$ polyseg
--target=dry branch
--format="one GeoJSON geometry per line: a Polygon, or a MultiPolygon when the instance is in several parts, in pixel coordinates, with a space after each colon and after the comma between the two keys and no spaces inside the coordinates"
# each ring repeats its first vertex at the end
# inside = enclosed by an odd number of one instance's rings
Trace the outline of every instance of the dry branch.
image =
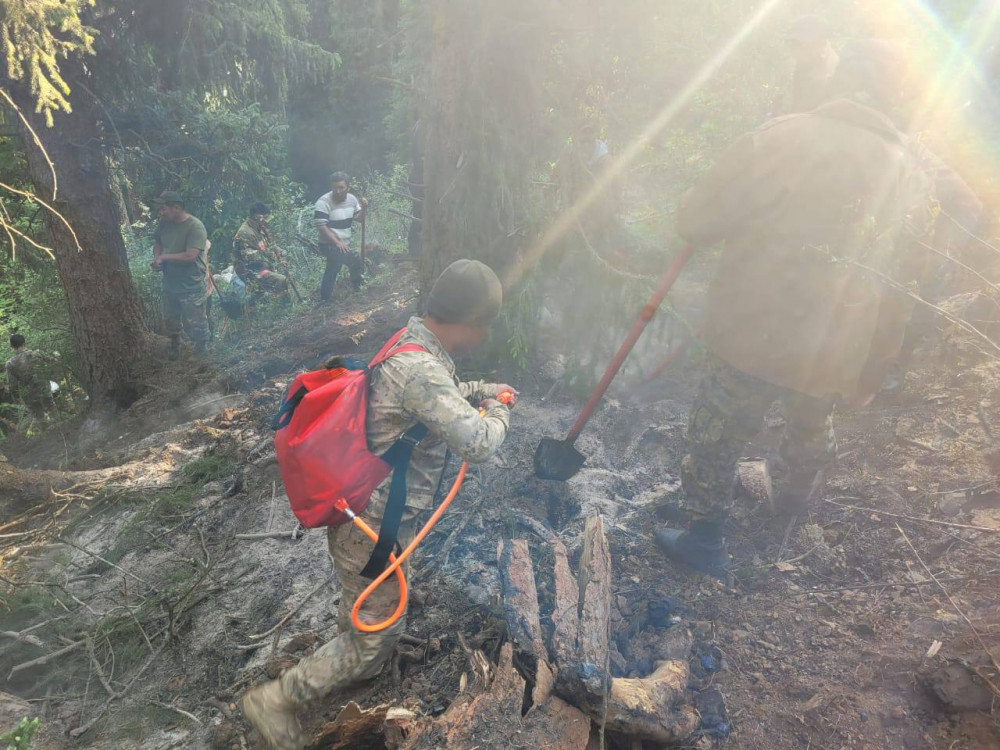
{"type": "Polygon", "coordinates": [[[167,703],[155,700],[150,700],[149,703],[157,707],[174,712],[188,719],[201,726],[204,723],[196,716],[189,712],[167,703]]]}
{"type": "Polygon", "coordinates": [[[29,645],[41,648],[44,648],[45,643],[35,636],[29,634],[25,631],[16,632],[12,631],[0,631],[0,637],[10,639],[29,645]]]}
{"type": "Polygon", "coordinates": [[[332,573],[325,578],[313,589],[286,615],[274,626],[266,632],[249,636],[250,640],[260,640],[269,637],[281,628],[322,588],[327,585],[332,577],[332,573]]]}
{"type": "Polygon", "coordinates": [[[989,657],[995,670],[1000,674],[1000,667],[995,657],[966,613],[957,603],[943,584],[934,574],[926,564],[910,540],[908,536],[897,522],[896,527],[903,539],[927,574],[934,582],[946,597],[956,612],[967,624],[980,646],[989,657]]]}
{"type": "Polygon", "coordinates": [[[91,551],[69,540],[62,536],[58,536],[59,541],[84,553],[96,559],[105,564],[118,570],[124,574],[147,586],[151,585],[142,578],[135,574],[91,551]]]}
{"type": "Polygon", "coordinates": [[[17,673],[26,669],[46,664],[51,661],[72,652],[81,647],[85,646],[85,641],[81,640],[73,643],[59,650],[15,666],[9,672],[7,678],[8,681],[17,673]]]}
{"type": "Polygon", "coordinates": [[[255,533],[237,534],[233,537],[238,540],[253,540],[276,539],[288,539],[293,541],[297,540],[301,527],[297,527],[290,531],[274,531],[255,533]]]}
{"type": "Polygon", "coordinates": [[[129,694],[132,687],[139,678],[143,676],[152,664],[164,650],[168,641],[165,639],[155,653],[151,655],[143,665],[121,690],[110,695],[94,716],[86,723],[70,731],[70,737],[78,738],[91,729],[104,715],[115,701],[129,694]]]}
{"type": "MultiPolygon", "coordinates": [[[[823,501],[845,509],[865,512],[916,522],[942,526],[972,530],[996,534],[1000,533],[1000,529],[980,526],[941,521],[929,518],[912,516],[890,512],[883,510],[851,505],[838,502],[836,497],[832,499],[826,499],[823,501]]],[[[852,498],[840,498],[843,499],[854,499],[852,498]]]]}

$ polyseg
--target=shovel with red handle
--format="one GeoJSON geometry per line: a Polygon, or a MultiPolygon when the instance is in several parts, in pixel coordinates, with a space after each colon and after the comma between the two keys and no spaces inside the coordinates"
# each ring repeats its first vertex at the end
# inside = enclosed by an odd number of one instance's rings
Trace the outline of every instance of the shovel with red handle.
{"type": "Polygon", "coordinates": [[[575,475],[584,464],[586,457],[575,448],[574,444],[630,352],[681,272],[695,249],[688,243],[675,258],[661,279],[654,293],[641,312],[628,335],[615,355],[564,441],[544,437],[535,452],[534,461],[535,475],[543,479],[565,481],[575,475]]]}

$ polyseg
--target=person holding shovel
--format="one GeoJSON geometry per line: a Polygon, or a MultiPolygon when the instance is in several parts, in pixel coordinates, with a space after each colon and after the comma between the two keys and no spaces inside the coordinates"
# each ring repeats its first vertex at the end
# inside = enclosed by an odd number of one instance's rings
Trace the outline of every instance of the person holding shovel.
{"type": "Polygon", "coordinates": [[[654,536],[657,547],[671,559],[706,573],[723,575],[729,566],[723,531],[733,501],[736,463],[747,442],[759,431],[764,415],[776,400],[782,402],[786,425],[781,451],[788,479],[775,504],[794,515],[805,508],[837,454],[831,419],[836,402],[862,403],[878,390],[888,365],[898,353],[912,304],[904,290],[920,280],[929,258],[919,245],[934,233],[934,183],[921,167],[916,148],[890,119],[903,88],[901,57],[889,43],[868,40],[846,48],[831,86],[832,98],[812,111],[775,119],[734,143],[686,197],[678,213],[678,232],[694,246],[725,245],[708,297],[705,342],[709,352],[707,366],[687,424],[687,454],[681,463],[682,507],[690,521],[687,530],[663,528],[654,536]]]}
{"type": "Polygon", "coordinates": [[[349,178],[346,173],[337,171],[330,176],[331,191],[320,197],[314,208],[314,221],[319,237],[320,252],[327,261],[320,287],[320,305],[331,302],[335,282],[343,266],[348,265],[351,281],[355,291],[361,288],[363,270],[361,256],[351,248],[352,228],[355,219],[363,221],[368,203],[366,198],[359,200],[349,192],[349,178]]]}

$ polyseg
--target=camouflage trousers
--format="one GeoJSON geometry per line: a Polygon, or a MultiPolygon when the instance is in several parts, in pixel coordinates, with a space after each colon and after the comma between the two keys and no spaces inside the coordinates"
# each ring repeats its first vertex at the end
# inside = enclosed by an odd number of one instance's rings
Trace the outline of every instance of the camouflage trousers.
{"type": "Polygon", "coordinates": [[[251,285],[258,287],[261,291],[278,294],[287,293],[289,288],[287,280],[284,275],[266,269],[258,272],[252,280],[251,285]]]}
{"type": "Polygon", "coordinates": [[[780,401],[786,424],[779,454],[787,464],[792,477],[805,477],[809,481],[836,458],[836,443],[832,419],[835,399],[809,396],[759,380],[710,355],[708,370],[700,384],[687,427],[687,454],[682,461],[681,474],[683,493],[682,506],[694,520],[720,518],[728,514],[734,502],[734,481],[737,463],[748,441],[760,431],[764,417],[774,403],[780,401]]]}
{"type": "Polygon", "coordinates": [[[186,332],[194,343],[207,343],[209,339],[209,331],[207,315],[206,295],[204,291],[182,293],[163,291],[163,308],[166,334],[172,338],[180,336],[182,329],[186,332]]]}
{"type": "MultiPolygon", "coordinates": [[[[373,552],[374,543],[352,523],[328,529],[328,545],[341,586],[341,596],[338,609],[338,635],[280,676],[281,691],[285,697],[296,703],[312,700],[360,681],[375,677],[389,660],[406,626],[406,614],[388,628],[376,633],[364,633],[354,628],[351,622],[351,611],[357,598],[372,581],[359,575],[373,552]]],[[[367,599],[360,615],[362,622],[373,623],[385,620],[394,612],[399,600],[399,586],[394,574],[367,599]]],[[[420,510],[405,508],[397,542],[404,548],[415,536],[420,510]]],[[[381,526],[385,497],[376,492],[363,515],[366,522],[376,531],[381,526]]],[[[409,575],[409,562],[403,565],[405,574],[409,575]]]]}
{"type": "Polygon", "coordinates": [[[54,400],[48,381],[44,380],[37,383],[37,385],[24,391],[22,397],[24,404],[28,409],[34,419],[40,421],[44,420],[51,414],[56,412],[56,406],[54,400]]]}

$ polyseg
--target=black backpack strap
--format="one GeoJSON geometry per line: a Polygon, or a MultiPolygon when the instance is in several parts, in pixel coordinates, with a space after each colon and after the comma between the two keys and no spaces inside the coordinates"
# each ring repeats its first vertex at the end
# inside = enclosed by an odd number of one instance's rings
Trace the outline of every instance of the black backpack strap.
{"type": "Polygon", "coordinates": [[[277,430],[284,428],[290,423],[295,409],[308,392],[304,386],[300,386],[294,393],[287,395],[282,401],[280,408],[278,412],[272,421],[271,428],[277,430]]]}
{"type": "Polygon", "coordinates": [[[427,436],[428,428],[423,423],[417,423],[405,433],[381,456],[393,469],[388,499],[379,531],[379,536],[373,552],[361,575],[370,579],[376,578],[385,570],[390,553],[395,549],[398,555],[401,551],[398,545],[398,534],[405,505],[407,492],[407,470],[414,448],[427,436]]]}

